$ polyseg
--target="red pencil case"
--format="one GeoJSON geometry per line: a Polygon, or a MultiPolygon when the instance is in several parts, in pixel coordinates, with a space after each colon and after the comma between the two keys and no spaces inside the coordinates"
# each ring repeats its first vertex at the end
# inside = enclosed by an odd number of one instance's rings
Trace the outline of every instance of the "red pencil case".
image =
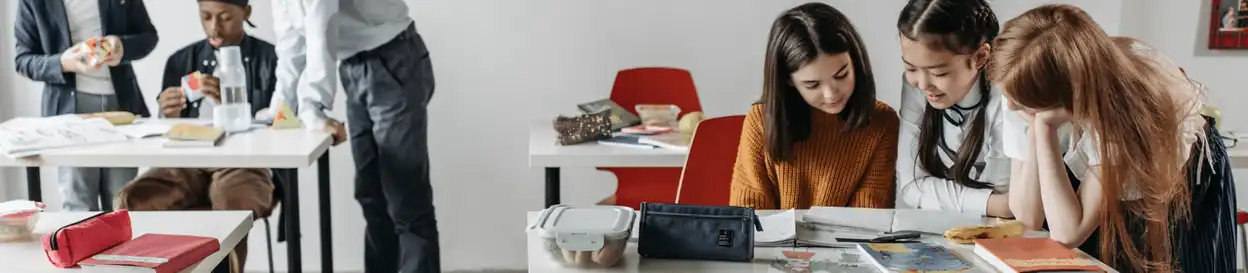
{"type": "Polygon", "coordinates": [[[41,238],[46,256],[53,265],[60,268],[66,268],[75,266],[81,261],[112,247],[132,239],[131,221],[127,210],[117,210],[119,211],[100,213],[60,228],[53,232],[41,238]]]}

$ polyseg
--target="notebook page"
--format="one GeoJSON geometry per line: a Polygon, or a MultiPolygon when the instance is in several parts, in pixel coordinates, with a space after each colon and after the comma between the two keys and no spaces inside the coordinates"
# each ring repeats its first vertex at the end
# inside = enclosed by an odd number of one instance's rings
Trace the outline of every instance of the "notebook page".
{"type": "Polygon", "coordinates": [[[796,228],[797,218],[795,210],[787,210],[779,213],[763,216],[759,216],[759,220],[761,224],[763,231],[754,233],[754,239],[756,243],[768,243],[787,242],[796,238],[796,228]]]}
{"type": "Polygon", "coordinates": [[[892,230],[895,231],[910,230],[934,234],[942,234],[947,230],[952,228],[970,226],[986,225],[991,218],[983,217],[979,215],[954,212],[931,210],[905,209],[900,209],[895,212],[892,230]]]}
{"type": "Polygon", "coordinates": [[[804,215],[804,221],[815,224],[827,226],[856,228],[879,232],[885,232],[890,231],[893,226],[894,216],[894,210],[890,209],[845,208],[841,207],[813,207],[804,215]]]}

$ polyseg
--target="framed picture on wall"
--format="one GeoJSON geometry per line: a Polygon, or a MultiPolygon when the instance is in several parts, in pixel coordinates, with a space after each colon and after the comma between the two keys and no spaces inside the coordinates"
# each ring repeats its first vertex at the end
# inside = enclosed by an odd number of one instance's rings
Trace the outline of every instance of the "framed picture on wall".
{"type": "Polygon", "coordinates": [[[1209,49],[1248,49],[1248,0],[1208,0],[1212,2],[1209,42],[1209,49]]]}

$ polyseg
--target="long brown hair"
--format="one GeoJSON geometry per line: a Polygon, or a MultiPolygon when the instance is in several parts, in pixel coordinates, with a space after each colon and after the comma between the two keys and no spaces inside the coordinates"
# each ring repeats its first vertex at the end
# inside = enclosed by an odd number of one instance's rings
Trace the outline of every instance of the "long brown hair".
{"type": "Polygon", "coordinates": [[[795,143],[805,141],[810,135],[812,128],[811,114],[814,109],[802,99],[791,79],[791,73],[816,60],[821,54],[833,54],[848,53],[851,59],[855,77],[855,86],[844,110],[837,115],[845,122],[841,130],[845,132],[867,126],[876,102],[874,78],[867,52],[858,33],[845,15],[831,6],[821,3],[809,3],[792,8],[775,19],[770,32],[765,59],[764,76],[764,88],[762,98],[764,117],[764,133],[768,151],[777,161],[785,162],[793,159],[793,147],[795,143]]]}
{"type": "MultiPolygon", "coordinates": [[[[897,24],[900,35],[906,39],[928,43],[929,45],[959,54],[972,54],[984,44],[992,41],[998,33],[999,25],[997,18],[985,0],[965,1],[911,0],[900,14],[897,24]]],[[[973,120],[956,152],[951,148],[946,152],[954,161],[953,166],[946,166],[940,154],[946,149],[943,128],[943,121],[946,117],[942,110],[934,108],[930,103],[926,104],[919,127],[918,150],[918,160],[922,168],[934,177],[951,180],[963,186],[979,189],[993,188],[991,184],[970,178],[970,173],[980,155],[985,138],[987,101],[991,99],[990,92],[991,85],[981,67],[978,78],[979,89],[970,92],[980,92],[982,100],[972,114],[973,120]]]]}
{"type": "Polygon", "coordinates": [[[1173,219],[1186,217],[1187,192],[1180,149],[1178,105],[1169,95],[1158,71],[1151,66],[1142,65],[1130,51],[1123,50],[1083,11],[1070,5],[1046,5],[1031,10],[1007,22],[995,42],[989,69],[990,78],[1003,87],[1006,96],[1020,106],[1032,109],[1065,108],[1073,113],[1073,122],[1084,130],[1092,130],[1099,143],[1103,214],[1100,220],[1102,258],[1137,271],[1171,271],[1176,268],[1173,260],[1170,224],[1173,219]],[[1128,229],[1128,216],[1138,217],[1144,224],[1144,231],[1133,235],[1128,229]],[[1128,189],[1138,192],[1142,199],[1128,203],[1120,202],[1128,189]],[[1131,238],[1141,236],[1140,242],[1131,238]]]}

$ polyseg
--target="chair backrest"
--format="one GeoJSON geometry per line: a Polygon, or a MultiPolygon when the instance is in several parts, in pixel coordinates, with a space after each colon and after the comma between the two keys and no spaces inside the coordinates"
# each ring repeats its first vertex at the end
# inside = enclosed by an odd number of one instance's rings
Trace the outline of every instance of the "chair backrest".
{"type": "Polygon", "coordinates": [[[712,205],[720,206],[729,204],[730,187],[744,120],[745,116],[740,115],[708,119],[700,122],[695,131],[689,154],[686,160],[677,193],[676,204],[712,205]]]}
{"type": "Polygon", "coordinates": [[[610,99],[629,111],[636,114],[635,106],[639,104],[674,104],[681,108],[682,114],[702,110],[695,86],[690,72],[686,70],[677,68],[645,67],[622,70],[617,73],[610,95],[610,99]]]}

